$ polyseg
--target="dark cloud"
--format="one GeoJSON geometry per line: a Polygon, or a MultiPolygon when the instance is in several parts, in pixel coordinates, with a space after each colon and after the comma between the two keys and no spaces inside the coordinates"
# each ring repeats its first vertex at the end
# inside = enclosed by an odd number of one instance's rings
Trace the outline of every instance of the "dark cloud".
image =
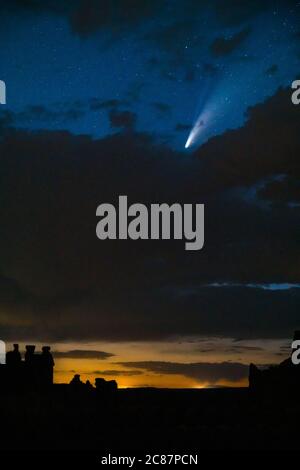
{"type": "Polygon", "coordinates": [[[55,0],[12,0],[9,2],[1,2],[0,11],[3,15],[7,14],[12,14],[20,16],[49,14],[64,18],[68,21],[71,31],[82,38],[86,38],[98,32],[103,32],[107,33],[111,36],[111,40],[120,39],[123,34],[136,28],[150,20],[161,12],[162,9],[160,0],[74,0],[71,2],[64,0],[59,1],[55,0]]]}
{"type": "Polygon", "coordinates": [[[217,57],[230,54],[240,46],[250,34],[250,28],[246,28],[241,31],[237,33],[229,38],[219,38],[215,39],[211,45],[210,49],[213,55],[217,57]]]}
{"type": "Polygon", "coordinates": [[[240,344],[236,345],[234,341],[230,346],[220,344],[217,339],[217,343],[212,344],[208,343],[205,347],[201,346],[197,346],[192,352],[196,354],[201,353],[216,353],[216,350],[219,354],[221,352],[233,354],[241,354],[247,352],[260,352],[265,350],[261,347],[257,346],[251,346],[240,344]]]}
{"type": "Polygon", "coordinates": [[[136,121],[136,114],[132,112],[128,111],[119,111],[112,109],[109,113],[109,118],[111,126],[115,128],[123,128],[127,130],[131,130],[134,128],[136,121]]]}
{"type": "MultiPolygon", "coordinates": [[[[1,2],[0,10],[4,11],[11,10],[21,14],[25,12],[32,13],[40,13],[47,12],[59,14],[67,14],[70,9],[68,6],[68,2],[64,1],[58,2],[54,0],[43,0],[42,2],[39,0],[12,0],[9,2],[1,2]]],[[[76,6],[79,4],[79,0],[74,0],[73,5],[76,6]]]]}
{"type": "Polygon", "coordinates": [[[227,349],[226,352],[229,352],[234,354],[238,354],[246,352],[256,352],[263,351],[264,349],[260,347],[250,346],[240,345],[238,346],[233,346],[227,349]]]}
{"type": "Polygon", "coordinates": [[[32,105],[25,109],[23,112],[14,114],[16,120],[19,121],[27,122],[32,120],[36,120],[44,122],[52,122],[58,120],[63,121],[76,120],[82,117],[85,113],[81,108],[81,106],[76,105],[72,105],[66,108],[53,110],[42,105],[32,105]]]}
{"type": "Polygon", "coordinates": [[[247,0],[240,2],[233,0],[205,0],[201,2],[194,0],[186,0],[183,5],[180,1],[162,4],[159,0],[75,0],[71,2],[64,0],[59,1],[53,0],[11,0],[7,2],[1,2],[0,9],[1,13],[12,12],[19,15],[48,13],[64,17],[68,20],[72,31],[82,37],[87,37],[99,31],[109,31],[114,38],[118,38],[125,32],[136,31],[140,25],[151,24],[152,19],[165,18],[166,26],[147,35],[148,39],[154,40],[161,49],[170,52],[177,52],[183,42],[189,43],[191,47],[199,45],[199,30],[195,27],[197,19],[202,19],[204,11],[210,8],[219,23],[220,27],[237,27],[255,20],[257,16],[269,11],[279,11],[281,7],[291,8],[297,6],[297,0],[278,0],[274,6],[274,0],[257,1],[247,0]],[[174,21],[170,22],[170,10],[174,21]]]}
{"type": "Polygon", "coordinates": [[[299,176],[299,161],[296,156],[300,149],[300,143],[297,137],[297,131],[300,121],[300,115],[296,106],[291,104],[291,90],[280,88],[275,95],[269,98],[263,103],[258,104],[250,108],[247,113],[247,119],[245,125],[239,129],[225,132],[222,136],[214,137],[194,152],[203,162],[204,180],[209,179],[207,187],[216,188],[251,186],[277,175],[289,175],[294,178],[299,176]]]}
{"type": "MultiPolygon", "coordinates": [[[[274,9],[274,0],[265,0],[264,2],[249,0],[243,0],[243,2],[237,2],[234,0],[217,0],[215,3],[216,11],[216,15],[221,24],[227,26],[236,26],[254,19],[257,16],[269,9],[274,9]]],[[[280,6],[280,2],[283,6],[285,0],[279,0],[276,6],[280,6]]],[[[293,4],[293,1],[289,2],[293,4]]]]}
{"type": "Polygon", "coordinates": [[[65,122],[78,120],[85,115],[85,111],[81,103],[59,103],[55,109],[41,105],[35,105],[27,106],[24,110],[16,112],[12,111],[7,111],[1,112],[0,119],[0,130],[2,128],[23,126],[29,122],[36,122],[45,124],[49,124],[55,122],[65,123],[65,122]]]}
{"type": "Polygon", "coordinates": [[[215,10],[216,16],[219,21],[220,25],[227,27],[232,27],[253,21],[259,16],[268,11],[279,13],[282,7],[288,7],[290,8],[297,7],[297,0],[277,0],[275,3],[274,0],[266,0],[262,1],[244,0],[242,2],[238,2],[235,0],[215,0],[213,3],[215,10]]]}
{"type": "Polygon", "coordinates": [[[97,98],[92,98],[90,101],[89,106],[92,111],[96,111],[102,109],[115,109],[124,106],[128,106],[129,102],[124,100],[111,99],[107,100],[101,100],[97,98]]]}
{"type": "Polygon", "coordinates": [[[205,353],[216,352],[216,348],[200,348],[195,352],[200,353],[205,353]]]}
{"type": "Polygon", "coordinates": [[[128,376],[127,377],[143,375],[143,372],[139,370],[117,370],[111,369],[113,370],[98,370],[91,372],[96,375],[100,375],[116,377],[120,376],[124,377],[128,376]]]}
{"type": "MultiPolygon", "coordinates": [[[[2,314],[1,327],[2,336],[7,340],[24,340],[38,339],[42,341],[69,340],[91,340],[136,341],[159,340],[199,335],[224,337],[263,338],[284,338],[291,337],[294,330],[299,328],[299,317],[297,308],[300,298],[299,290],[272,292],[252,289],[232,288],[221,289],[217,292],[213,289],[199,289],[197,294],[183,296],[169,295],[146,290],[141,294],[131,288],[126,295],[123,288],[112,289],[105,295],[87,297],[84,301],[70,309],[58,304],[53,308],[45,306],[38,308],[35,302],[17,306],[13,303],[3,305],[1,310],[9,312],[7,319],[2,314]],[[85,311],[85,323],[82,323],[82,311],[85,311]]],[[[244,352],[243,347],[238,350],[244,352]]]]}
{"type": "Polygon", "coordinates": [[[290,204],[300,204],[300,179],[292,176],[281,175],[278,179],[267,181],[258,191],[258,197],[274,204],[279,205],[285,207],[290,204]]]}
{"type": "MultiPolygon", "coordinates": [[[[148,135],[135,132],[123,132],[101,139],[55,131],[28,132],[8,128],[0,142],[0,208],[1,214],[0,253],[2,278],[0,284],[1,334],[4,339],[49,341],[89,339],[124,340],[156,340],[189,335],[224,336],[235,338],[288,338],[299,325],[299,289],[275,291],[246,287],[246,283],[300,283],[297,209],[276,204],[278,188],[268,187],[274,175],[287,175],[276,180],[285,186],[286,201],[293,201],[299,177],[299,115],[297,107],[292,106],[288,89],[279,91],[265,102],[250,109],[244,127],[211,139],[187,158],[185,154],[167,148],[148,135]],[[103,202],[117,203],[117,195],[127,194],[130,202],[202,202],[206,204],[206,238],[204,250],[197,252],[186,252],[182,241],[99,241],[95,234],[97,206],[103,202]],[[219,282],[219,287],[207,285],[219,282]]],[[[117,122],[128,130],[133,117],[127,115],[117,122]]]]}
{"type": "Polygon", "coordinates": [[[104,360],[114,356],[114,354],[102,351],[92,350],[82,350],[78,349],[80,350],[73,350],[61,352],[57,351],[54,351],[53,354],[55,358],[60,358],[79,359],[97,359],[104,360]]]}
{"type": "Polygon", "coordinates": [[[248,365],[233,362],[211,363],[200,362],[196,363],[181,363],[153,361],[140,361],[138,362],[122,362],[119,364],[128,367],[140,368],[149,372],[160,374],[171,374],[169,375],[177,374],[185,376],[189,378],[195,379],[200,382],[208,382],[211,384],[215,384],[222,379],[226,379],[233,382],[237,382],[248,377],[248,365]]]}
{"type": "Polygon", "coordinates": [[[7,110],[3,111],[2,111],[0,115],[0,131],[1,133],[5,131],[5,129],[13,126],[15,121],[13,113],[7,110]]]}
{"type": "Polygon", "coordinates": [[[27,292],[25,292],[15,279],[11,279],[0,275],[0,291],[1,301],[3,306],[13,304],[11,303],[18,304],[27,301],[30,297],[27,292]]]}
{"type": "Polygon", "coordinates": [[[161,7],[161,3],[157,0],[146,0],[142,1],[136,0],[80,0],[79,4],[73,11],[71,18],[71,26],[73,31],[83,37],[92,34],[98,30],[111,29],[114,34],[118,34],[123,31],[129,28],[134,27],[145,21],[150,19],[158,12],[161,7]]]}
{"type": "Polygon", "coordinates": [[[158,113],[163,115],[170,114],[171,110],[171,106],[167,104],[160,102],[153,102],[152,105],[154,108],[158,113]]]}

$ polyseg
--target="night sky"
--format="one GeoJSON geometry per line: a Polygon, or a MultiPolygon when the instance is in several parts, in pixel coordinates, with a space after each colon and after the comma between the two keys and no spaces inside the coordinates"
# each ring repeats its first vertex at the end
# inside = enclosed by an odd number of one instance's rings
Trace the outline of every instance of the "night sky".
{"type": "Polygon", "coordinates": [[[56,353],[56,381],[69,381],[76,370],[84,379],[99,376],[115,378],[121,386],[146,386],[195,387],[246,384],[249,362],[267,364],[285,359],[294,329],[299,328],[300,270],[299,232],[300,188],[299,140],[300,108],[291,103],[291,82],[300,77],[300,1],[171,0],[75,0],[71,2],[50,0],[12,0],[0,3],[1,24],[0,77],[7,85],[7,105],[0,105],[0,338],[8,342],[50,344],[56,353]],[[103,202],[116,203],[119,195],[128,195],[129,203],[205,203],[205,245],[202,251],[185,252],[183,241],[99,241],[96,236],[96,207],[103,202]]]}

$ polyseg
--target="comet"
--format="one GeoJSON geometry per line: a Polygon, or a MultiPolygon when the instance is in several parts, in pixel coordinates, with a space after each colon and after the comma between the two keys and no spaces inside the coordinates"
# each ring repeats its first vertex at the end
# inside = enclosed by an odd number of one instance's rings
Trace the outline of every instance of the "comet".
{"type": "Polygon", "coordinates": [[[193,145],[199,137],[202,132],[206,127],[209,115],[208,111],[204,112],[202,112],[197,119],[189,135],[185,144],[185,149],[187,149],[193,145]]]}

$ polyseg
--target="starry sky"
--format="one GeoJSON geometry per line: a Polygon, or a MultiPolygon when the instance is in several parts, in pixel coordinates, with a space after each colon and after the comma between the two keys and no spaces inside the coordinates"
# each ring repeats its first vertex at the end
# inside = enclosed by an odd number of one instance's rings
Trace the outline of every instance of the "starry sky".
{"type": "Polygon", "coordinates": [[[0,79],[7,84],[7,104],[0,107],[0,293],[0,338],[10,342],[50,344],[56,353],[56,382],[68,381],[76,371],[85,379],[98,375],[116,379],[121,386],[148,386],[193,387],[246,384],[249,362],[268,364],[286,357],[293,330],[299,327],[300,272],[299,231],[300,184],[299,149],[300,108],[291,104],[291,82],[300,77],[300,2],[295,0],[276,1],[192,0],[84,0],[64,1],[12,0],[1,3],[0,79]],[[205,203],[205,248],[199,252],[185,252],[181,241],[100,241],[95,237],[96,207],[103,202],[116,202],[118,195],[126,194],[131,202],[205,203]]]}

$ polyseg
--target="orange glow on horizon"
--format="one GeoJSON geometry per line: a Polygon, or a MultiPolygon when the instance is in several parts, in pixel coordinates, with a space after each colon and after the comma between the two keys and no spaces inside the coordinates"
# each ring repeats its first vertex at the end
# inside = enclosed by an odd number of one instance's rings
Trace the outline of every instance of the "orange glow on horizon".
{"type": "Polygon", "coordinates": [[[79,359],[57,359],[56,364],[54,378],[55,383],[69,383],[75,374],[80,374],[81,380],[85,383],[88,379],[94,386],[95,378],[102,377],[108,380],[116,380],[120,389],[144,387],[169,388],[184,388],[201,389],[224,386],[229,387],[243,387],[248,386],[248,382],[247,378],[234,382],[222,379],[213,384],[206,381],[201,382],[193,378],[178,374],[154,373],[146,370],[136,369],[138,375],[132,375],[128,376],[128,368],[119,366],[118,364],[110,362],[101,367],[97,374],[97,365],[99,367],[99,361],[95,360],[79,359]],[[116,374],[113,374],[113,370],[117,370],[116,374]],[[106,369],[110,373],[105,373],[106,369]]]}
{"type": "MultiPolygon", "coordinates": [[[[195,376],[194,369],[189,377],[189,365],[200,363],[215,364],[226,362],[240,363],[246,365],[252,362],[259,364],[279,362],[278,351],[285,344],[285,340],[258,341],[258,340],[239,342],[238,346],[231,338],[189,338],[174,341],[139,342],[68,342],[50,344],[55,359],[54,378],[55,383],[69,383],[75,374],[79,374],[83,382],[90,381],[94,386],[95,378],[102,377],[108,380],[116,380],[120,388],[152,387],[161,388],[189,388],[198,389],[225,386],[230,387],[248,387],[247,367],[245,371],[245,376],[237,381],[231,381],[222,376],[214,380],[208,381],[205,377],[195,376]],[[99,357],[93,355],[89,358],[84,356],[68,357],[68,353],[73,351],[86,353],[90,351],[94,353],[99,352],[99,357]],[[55,351],[66,353],[66,357],[55,357],[55,351]],[[151,363],[161,363],[162,368],[157,367],[151,370],[151,363]],[[176,365],[181,373],[171,373],[176,371],[176,365]],[[145,369],[141,366],[145,363],[145,369]]],[[[32,341],[20,343],[20,349],[24,358],[25,344],[32,344],[32,341]]],[[[39,353],[43,344],[36,342],[36,352],[39,353]]],[[[12,347],[9,343],[8,350],[12,347]]]]}

